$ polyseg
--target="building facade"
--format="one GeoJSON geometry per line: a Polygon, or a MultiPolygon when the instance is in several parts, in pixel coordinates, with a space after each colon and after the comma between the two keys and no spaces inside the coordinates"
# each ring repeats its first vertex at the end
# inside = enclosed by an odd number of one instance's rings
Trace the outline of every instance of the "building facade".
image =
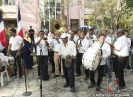
{"type": "Polygon", "coordinates": [[[36,34],[37,34],[41,27],[40,28],[41,24],[40,23],[39,4],[38,0],[4,0],[2,1],[2,5],[1,7],[4,13],[3,16],[4,23],[6,28],[17,28],[17,13],[18,3],[19,3],[21,15],[21,17],[23,32],[24,32],[29,30],[29,26],[32,26],[33,30],[34,29],[36,34]]]}

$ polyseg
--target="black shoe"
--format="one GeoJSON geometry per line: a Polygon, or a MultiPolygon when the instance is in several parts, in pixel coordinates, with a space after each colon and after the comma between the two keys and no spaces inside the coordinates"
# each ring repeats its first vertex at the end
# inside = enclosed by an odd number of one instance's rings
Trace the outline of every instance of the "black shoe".
{"type": "Polygon", "coordinates": [[[22,75],[18,77],[21,79],[22,77],[22,75]]]}
{"type": "Polygon", "coordinates": [[[15,76],[16,78],[17,74],[13,74],[9,77],[14,77],[15,76]]]}
{"type": "Polygon", "coordinates": [[[74,93],[75,93],[75,87],[71,87],[71,92],[74,93]]]}
{"type": "Polygon", "coordinates": [[[69,86],[70,85],[66,84],[63,86],[65,88],[69,86]]]}
{"type": "Polygon", "coordinates": [[[54,73],[56,71],[52,70],[51,73],[54,73]]]}
{"type": "Polygon", "coordinates": [[[59,76],[60,75],[54,75],[53,78],[55,78],[59,76]]]}
{"type": "Polygon", "coordinates": [[[62,78],[64,78],[64,75],[62,75],[62,78]]]}
{"type": "Polygon", "coordinates": [[[96,91],[99,91],[100,90],[100,86],[97,86],[96,89],[96,91]]]}
{"type": "Polygon", "coordinates": [[[95,84],[91,84],[87,87],[90,88],[91,88],[95,86],[95,84]]]}
{"type": "Polygon", "coordinates": [[[125,89],[127,87],[125,86],[119,86],[119,90],[125,89]]]}

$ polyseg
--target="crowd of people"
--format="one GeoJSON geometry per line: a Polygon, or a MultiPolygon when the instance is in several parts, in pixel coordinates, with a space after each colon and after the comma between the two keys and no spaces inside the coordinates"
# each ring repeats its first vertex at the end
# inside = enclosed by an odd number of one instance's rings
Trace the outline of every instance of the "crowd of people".
{"type": "MultiPolygon", "coordinates": [[[[85,76],[84,80],[86,80],[90,79],[91,83],[88,87],[89,88],[93,88],[96,84],[96,91],[100,91],[100,85],[102,81],[103,76],[108,76],[108,78],[112,78],[112,72],[115,72],[115,77],[119,79],[119,89],[125,89],[124,70],[125,68],[129,68],[129,66],[132,72],[133,70],[133,57],[132,50],[131,48],[133,43],[131,38],[128,37],[129,32],[128,31],[123,29],[119,29],[116,31],[112,27],[109,32],[106,30],[101,30],[103,31],[99,34],[95,34],[93,28],[88,29],[87,34],[86,34],[84,30],[81,29],[73,30],[69,27],[71,26],[66,27],[66,31],[63,33],[58,32],[54,32],[52,31],[48,33],[48,31],[45,27],[41,30],[39,31],[38,35],[34,40],[34,36],[35,32],[30,25],[30,30],[25,32],[25,38],[23,39],[19,36],[17,34],[15,29],[10,29],[10,33],[11,37],[10,36],[8,48],[6,54],[6,56],[12,55],[15,59],[15,63],[14,65],[20,67],[18,68],[19,74],[19,78],[22,78],[22,62],[21,58],[22,58],[28,72],[31,68],[32,70],[33,62],[33,58],[34,48],[35,50],[38,67],[38,78],[42,78],[44,80],[49,80],[48,67],[48,61],[49,61],[52,67],[51,73],[55,73],[56,74],[52,77],[54,78],[58,77],[61,75],[66,81],[63,87],[65,88],[66,87],[70,86],[72,94],[73,93],[75,92],[75,77],[77,77],[81,76],[81,71],[82,59],[83,55],[89,47],[91,47],[102,50],[102,55],[99,56],[100,63],[99,64],[97,68],[98,75],[97,82],[96,82],[94,78],[96,71],[89,71],[91,70],[84,68],[85,76]],[[129,56],[131,56],[131,62],[129,61],[129,56]],[[74,73],[76,70],[76,76],[74,73]],[[131,66],[128,64],[131,63],[131,65],[131,66]]],[[[17,69],[14,69],[14,74],[10,75],[12,77],[17,75],[17,69]]],[[[1,61],[5,62],[4,60],[1,61]]]]}

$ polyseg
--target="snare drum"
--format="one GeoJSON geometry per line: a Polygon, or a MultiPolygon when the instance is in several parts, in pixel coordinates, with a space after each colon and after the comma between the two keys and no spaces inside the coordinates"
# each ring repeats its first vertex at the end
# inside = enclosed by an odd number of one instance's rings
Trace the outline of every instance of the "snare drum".
{"type": "Polygon", "coordinates": [[[102,53],[101,49],[97,49],[90,47],[85,51],[85,53],[83,55],[82,59],[82,63],[85,68],[88,69],[92,70],[96,70],[99,64],[100,60],[99,59],[99,55],[100,57],[102,53]]]}

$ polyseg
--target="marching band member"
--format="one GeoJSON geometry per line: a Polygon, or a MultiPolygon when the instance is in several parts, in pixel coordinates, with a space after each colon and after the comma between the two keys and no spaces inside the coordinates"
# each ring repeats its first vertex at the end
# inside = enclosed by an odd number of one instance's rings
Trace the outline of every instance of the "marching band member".
{"type": "Polygon", "coordinates": [[[72,31],[74,32],[74,36],[73,40],[74,40],[76,44],[79,38],[78,31],[72,31]]]}
{"type": "Polygon", "coordinates": [[[43,80],[48,80],[49,79],[48,70],[48,63],[47,65],[48,59],[48,49],[49,45],[45,37],[44,36],[44,31],[40,31],[39,34],[39,38],[38,36],[35,40],[35,44],[37,47],[37,52],[36,56],[37,54],[38,68],[38,74],[39,78],[40,76],[41,75],[43,80]],[[40,68],[41,70],[41,72],[42,74],[40,74],[40,68]]]}
{"type": "Polygon", "coordinates": [[[114,65],[117,65],[116,76],[116,78],[120,79],[119,80],[119,88],[120,90],[125,88],[124,74],[123,70],[128,59],[129,54],[129,50],[128,43],[126,36],[124,34],[124,30],[122,29],[118,29],[118,31],[117,32],[119,37],[115,43],[115,45],[113,46],[116,51],[117,49],[118,59],[118,63],[114,65]]]}
{"type": "MultiPolygon", "coordinates": [[[[49,53],[50,63],[52,66],[51,74],[52,73],[56,72],[55,71],[55,67],[54,56],[53,58],[54,55],[53,46],[49,45],[49,53]]],[[[48,43],[50,44],[52,40],[53,42],[55,35],[55,33],[53,32],[54,31],[50,32],[50,37],[48,37],[48,43]]]]}
{"type": "MultiPolygon", "coordinates": [[[[108,34],[109,37],[111,37],[111,40],[112,40],[112,44],[114,44],[116,42],[117,39],[117,36],[116,34],[114,28],[110,28],[110,33],[108,34]]],[[[116,61],[116,59],[118,57],[114,58],[113,56],[111,56],[112,58],[111,58],[111,61],[113,61],[113,70],[112,71],[114,71],[115,70],[115,62],[114,61],[116,61]]],[[[117,56],[115,55],[115,56],[117,56]]],[[[116,52],[116,51],[115,51],[116,52]]],[[[112,54],[113,55],[113,54],[112,54]]]]}
{"type": "MultiPolygon", "coordinates": [[[[101,62],[99,64],[98,69],[97,67],[98,71],[98,75],[97,86],[96,91],[99,91],[100,89],[100,85],[102,81],[103,73],[106,62],[106,60],[105,62],[106,58],[108,58],[111,54],[111,52],[109,44],[108,45],[105,41],[105,37],[102,33],[99,37],[99,41],[94,43],[92,46],[93,48],[100,49],[100,47],[102,51],[102,55],[100,57],[99,55],[99,60],[101,60],[101,62]]],[[[90,78],[91,84],[87,87],[90,88],[94,87],[96,83],[94,78],[95,74],[94,71],[90,71],[90,78]]]]}
{"type": "Polygon", "coordinates": [[[68,35],[65,33],[64,32],[61,36],[62,41],[60,45],[59,54],[59,58],[62,57],[62,61],[64,73],[64,75],[66,82],[64,86],[62,87],[66,87],[70,86],[71,88],[71,92],[74,93],[75,91],[75,84],[74,69],[74,58],[76,55],[76,48],[73,42],[72,41],[68,41],[68,35]],[[69,67],[66,67],[67,62],[68,63],[70,64],[69,67]],[[64,60],[69,56],[70,58],[68,60],[64,60]]]}
{"type": "MultiPolygon", "coordinates": [[[[112,67],[110,63],[110,55],[107,59],[106,57],[106,64],[104,65],[106,65],[104,69],[104,73],[103,76],[106,76],[106,67],[107,65],[108,78],[112,78],[112,67]]],[[[110,45],[112,44],[112,39],[108,36],[107,32],[108,34],[107,30],[103,30],[102,32],[103,36],[104,34],[106,38],[105,37],[105,42],[110,45]]]]}
{"type": "MultiPolygon", "coordinates": [[[[129,51],[129,57],[130,55],[131,49],[130,51],[131,44],[131,40],[128,36],[128,30],[124,30],[126,38],[127,38],[128,45],[129,51]]],[[[125,70],[126,68],[130,68],[129,63],[130,63],[129,60],[129,58],[125,66],[125,70]]]]}
{"type": "Polygon", "coordinates": [[[61,65],[61,74],[63,78],[64,76],[64,74],[62,64],[61,62],[56,59],[58,59],[59,49],[61,41],[60,38],[60,33],[55,33],[55,39],[52,39],[54,40],[50,42],[50,45],[53,46],[54,53],[54,57],[55,69],[55,75],[52,77],[54,78],[59,76],[60,72],[59,73],[59,68],[60,66],[58,65],[61,65]]]}
{"type": "MultiPolygon", "coordinates": [[[[23,42],[22,38],[18,35],[16,34],[16,30],[14,29],[10,29],[10,34],[11,36],[9,40],[8,51],[7,52],[7,56],[9,56],[10,52],[11,49],[11,55],[15,58],[15,62],[14,66],[18,65],[19,69],[19,78],[22,78],[22,70],[21,59],[20,52],[22,48],[22,44],[23,42]],[[17,61],[17,65],[16,63],[17,61]]],[[[14,74],[11,75],[11,77],[18,75],[17,74],[17,68],[15,69],[14,67],[14,74]]]]}
{"type": "Polygon", "coordinates": [[[87,39],[85,37],[85,33],[82,31],[80,34],[80,38],[77,43],[77,51],[78,49],[77,56],[77,60],[76,64],[77,62],[76,67],[76,73],[77,73],[76,77],[81,76],[81,72],[80,68],[82,64],[82,58],[83,54],[88,47],[89,47],[89,43],[87,39]]]}
{"type": "MultiPolygon", "coordinates": [[[[89,31],[89,35],[85,38],[88,40],[90,48],[93,44],[94,42],[93,39],[92,35],[93,37],[93,32],[91,31],[89,31]]],[[[89,69],[85,69],[86,78],[85,76],[84,80],[88,80],[89,78],[90,70],[89,69]]]]}
{"type": "Polygon", "coordinates": [[[94,43],[95,42],[97,41],[97,37],[94,33],[94,29],[92,28],[90,29],[89,30],[89,31],[86,36],[86,39],[88,37],[89,38],[91,36],[91,37],[94,43]],[[88,34],[92,34],[90,35],[88,34]]]}

